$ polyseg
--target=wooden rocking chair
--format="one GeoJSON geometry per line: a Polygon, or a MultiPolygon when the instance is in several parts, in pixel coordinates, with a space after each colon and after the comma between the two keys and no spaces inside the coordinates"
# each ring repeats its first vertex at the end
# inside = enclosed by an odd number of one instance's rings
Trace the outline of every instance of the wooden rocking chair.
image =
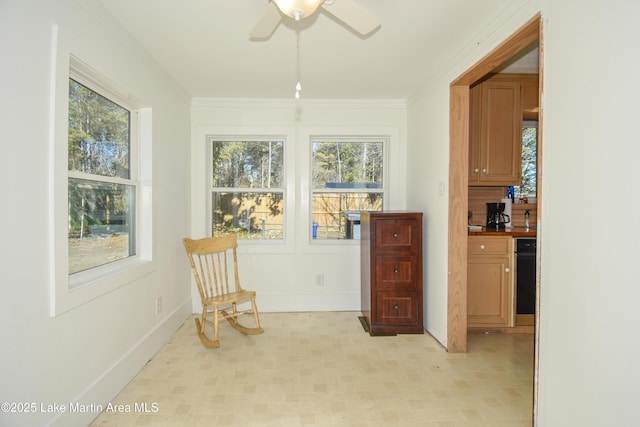
{"type": "Polygon", "coordinates": [[[258,312],[255,301],[256,292],[242,289],[239,280],[237,257],[237,235],[229,235],[224,237],[211,237],[194,240],[184,237],[183,242],[187,253],[202,301],[202,313],[200,319],[196,318],[195,322],[200,340],[205,347],[215,348],[220,346],[218,335],[219,319],[226,319],[230,325],[242,333],[252,335],[263,333],[264,331],[260,324],[258,312]],[[245,314],[253,314],[257,327],[245,327],[238,322],[238,317],[245,314]],[[205,332],[205,324],[213,325],[213,339],[208,338],[205,332]],[[238,310],[237,303],[250,302],[251,307],[244,310],[238,310]],[[206,319],[209,313],[213,314],[213,322],[206,319]],[[231,279],[229,275],[229,268],[233,269],[231,279]]]}

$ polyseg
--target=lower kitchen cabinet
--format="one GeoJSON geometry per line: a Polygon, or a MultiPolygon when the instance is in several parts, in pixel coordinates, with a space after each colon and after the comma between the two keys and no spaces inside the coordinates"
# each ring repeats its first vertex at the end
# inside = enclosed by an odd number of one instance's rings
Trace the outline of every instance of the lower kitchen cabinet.
{"type": "Polygon", "coordinates": [[[513,292],[514,288],[513,247],[513,239],[509,236],[468,236],[467,298],[467,321],[468,327],[514,327],[513,292]]]}

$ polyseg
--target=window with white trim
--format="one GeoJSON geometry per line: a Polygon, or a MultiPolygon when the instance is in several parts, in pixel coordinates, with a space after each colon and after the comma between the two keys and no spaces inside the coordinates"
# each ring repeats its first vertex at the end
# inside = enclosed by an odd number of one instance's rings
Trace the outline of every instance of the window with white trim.
{"type": "Polygon", "coordinates": [[[209,191],[210,195],[210,232],[212,236],[222,236],[235,233],[242,239],[259,240],[283,240],[285,216],[284,137],[250,137],[242,136],[226,137],[208,136],[210,155],[209,191]]]}
{"type": "Polygon", "coordinates": [[[136,197],[138,189],[134,165],[131,161],[133,147],[131,133],[134,116],[130,110],[70,77],[69,82],[68,182],[68,262],[70,275],[130,257],[136,255],[136,197]]]}
{"type": "Polygon", "coordinates": [[[54,79],[52,108],[53,118],[50,141],[53,164],[51,171],[51,242],[54,258],[51,268],[50,298],[50,314],[57,316],[152,273],[154,269],[152,257],[152,108],[142,106],[131,93],[76,57],[72,55],[67,58],[57,57],[54,79]]]}
{"type": "Polygon", "coordinates": [[[385,160],[384,155],[387,138],[381,137],[311,137],[311,237],[315,240],[359,239],[359,211],[382,211],[385,190],[383,181],[385,160]]]}

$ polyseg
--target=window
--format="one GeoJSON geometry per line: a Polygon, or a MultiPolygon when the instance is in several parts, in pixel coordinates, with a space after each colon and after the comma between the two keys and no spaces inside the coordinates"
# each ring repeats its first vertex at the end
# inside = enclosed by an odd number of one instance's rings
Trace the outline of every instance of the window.
{"type": "Polygon", "coordinates": [[[521,185],[514,187],[515,197],[522,198],[536,197],[537,191],[537,137],[538,125],[537,121],[524,121],[522,131],[522,172],[521,185]]]}
{"type": "Polygon", "coordinates": [[[359,211],[380,211],[383,207],[384,188],[383,183],[384,154],[385,138],[349,138],[311,137],[311,163],[311,181],[312,185],[311,204],[312,225],[311,238],[320,240],[359,239],[359,211]]]}
{"type": "Polygon", "coordinates": [[[131,111],[70,77],[69,82],[68,151],[68,271],[71,275],[136,255],[136,198],[138,184],[136,180],[131,139],[132,117],[131,111]]]}
{"type": "Polygon", "coordinates": [[[154,271],[152,236],[153,225],[152,204],[152,132],[152,107],[141,105],[140,99],[75,56],[57,57],[52,95],[52,124],[50,146],[52,156],[50,205],[51,243],[55,261],[51,264],[50,301],[50,312],[53,317],[67,312],[118,288],[132,283],[154,271]]]}
{"type": "Polygon", "coordinates": [[[211,197],[211,236],[222,236],[236,232],[241,239],[262,240],[284,240],[285,199],[284,180],[284,138],[257,138],[235,137],[231,138],[209,137],[211,156],[210,191],[211,197]]]}

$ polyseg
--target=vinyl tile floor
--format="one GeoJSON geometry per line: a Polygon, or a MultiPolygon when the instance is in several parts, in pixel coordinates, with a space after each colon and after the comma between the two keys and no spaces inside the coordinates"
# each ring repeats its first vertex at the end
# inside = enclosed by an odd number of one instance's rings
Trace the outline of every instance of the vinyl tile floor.
{"type": "Polygon", "coordinates": [[[309,312],[305,313],[260,313],[260,319],[266,333],[252,336],[242,335],[225,322],[220,325],[220,347],[214,350],[203,347],[198,338],[193,317],[189,318],[169,341],[111,403],[115,405],[146,405],[148,412],[102,412],[93,423],[93,427],[116,426],[325,426],[526,427],[532,426],[533,365],[534,337],[530,334],[469,334],[467,354],[450,354],[429,334],[372,337],[364,331],[356,312],[309,312]]]}

